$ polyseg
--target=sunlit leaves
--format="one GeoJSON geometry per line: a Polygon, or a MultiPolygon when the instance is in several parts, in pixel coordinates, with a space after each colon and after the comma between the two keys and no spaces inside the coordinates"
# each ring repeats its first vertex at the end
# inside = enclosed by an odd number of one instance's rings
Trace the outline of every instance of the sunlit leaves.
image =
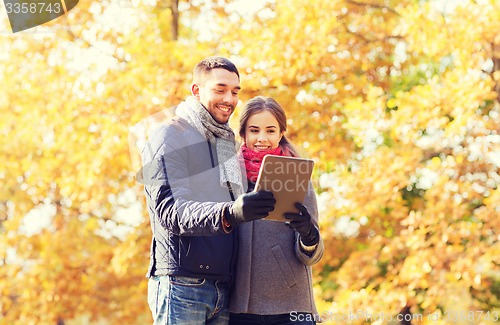
{"type": "Polygon", "coordinates": [[[224,1],[179,1],[179,25],[173,24],[173,1],[80,2],[52,32],[1,38],[8,64],[2,63],[0,139],[2,154],[0,177],[0,323],[40,324],[72,319],[104,319],[111,323],[149,323],[150,318],[146,303],[146,274],[150,236],[141,189],[134,181],[137,163],[130,150],[147,130],[136,128],[130,143],[130,127],[153,115],[161,121],[164,111],[188,95],[193,66],[204,56],[219,54],[230,57],[240,67],[243,103],[255,94],[276,97],[288,114],[288,135],[303,155],[317,159],[314,177],[321,214],[320,224],[327,252],[313,270],[319,311],[337,313],[356,312],[397,314],[405,305],[425,315],[454,309],[499,310],[500,220],[499,216],[500,88],[500,9],[498,1],[439,1],[390,1],[322,0],[305,2],[296,0],[270,1],[252,17],[224,1]],[[205,30],[200,14],[210,22],[205,30]]]}

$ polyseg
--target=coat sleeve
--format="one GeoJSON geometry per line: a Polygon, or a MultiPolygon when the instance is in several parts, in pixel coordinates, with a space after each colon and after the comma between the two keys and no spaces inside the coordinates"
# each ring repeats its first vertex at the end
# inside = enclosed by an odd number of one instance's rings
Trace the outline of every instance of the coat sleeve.
{"type": "MultiPolygon", "coordinates": [[[[295,234],[295,251],[298,259],[305,265],[310,266],[315,264],[320,261],[323,255],[324,251],[324,245],[323,240],[321,235],[321,231],[319,231],[319,241],[317,246],[315,250],[311,253],[307,253],[302,250],[300,246],[300,237],[298,233],[295,234]]],[[[311,216],[312,221],[315,226],[319,229],[318,220],[318,210],[316,196],[314,189],[310,181],[308,192],[304,201],[304,205],[307,209],[311,216]]]]}
{"type": "MultiPolygon", "coordinates": [[[[213,197],[210,186],[193,189],[190,179],[194,172],[190,168],[187,152],[197,148],[179,144],[179,135],[173,127],[162,126],[151,135],[142,153],[143,165],[142,175],[146,194],[149,213],[165,229],[177,235],[194,235],[201,236],[208,235],[225,234],[222,224],[222,216],[225,208],[232,203],[228,202],[218,202],[206,200],[194,200],[193,197],[203,197],[202,190],[207,192],[206,197],[213,197]]],[[[199,159],[206,159],[210,162],[210,157],[205,157],[200,154],[199,159]]],[[[203,143],[205,149],[209,143],[203,143]]]]}

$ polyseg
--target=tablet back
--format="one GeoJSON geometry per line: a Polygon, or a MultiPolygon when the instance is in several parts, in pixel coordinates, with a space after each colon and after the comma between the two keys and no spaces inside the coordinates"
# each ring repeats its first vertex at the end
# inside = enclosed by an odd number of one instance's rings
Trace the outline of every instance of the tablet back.
{"type": "Polygon", "coordinates": [[[255,187],[255,191],[262,190],[267,190],[272,192],[276,200],[275,208],[265,220],[281,221],[286,222],[283,214],[286,212],[298,212],[294,205],[296,201],[302,203],[307,193],[314,165],[314,161],[309,159],[283,156],[267,155],[263,159],[255,187]]]}

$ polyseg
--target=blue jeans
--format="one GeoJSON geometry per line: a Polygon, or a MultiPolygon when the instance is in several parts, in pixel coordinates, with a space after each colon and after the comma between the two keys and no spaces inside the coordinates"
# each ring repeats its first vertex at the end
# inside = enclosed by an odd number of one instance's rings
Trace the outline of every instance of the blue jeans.
{"type": "Polygon", "coordinates": [[[286,314],[268,315],[246,314],[235,314],[231,313],[229,323],[231,325],[295,325],[312,325],[316,324],[312,315],[307,313],[294,313],[286,314]]]}
{"type": "Polygon", "coordinates": [[[154,325],[224,325],[228,324],[229,316],[228,306],[229,304],[229,284],[216,280],[192,278],[176,276],[159,276],[150,278],[148,284],[148,303],[152,313],[154,325]]]}

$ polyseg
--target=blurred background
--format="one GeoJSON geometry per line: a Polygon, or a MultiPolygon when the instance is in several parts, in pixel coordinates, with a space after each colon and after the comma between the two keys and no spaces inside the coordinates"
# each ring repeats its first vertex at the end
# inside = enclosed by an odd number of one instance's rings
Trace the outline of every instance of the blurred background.
{"type": "Polygon", "coordinates": [[[191,0],[84,0],[65,15],[49,23],[13,34],[4,9],[0,10],[0,312],[0,324],[151,324],[146,298],[147,272],[151,236],[142,187],[136,180],[137,153],[150,121],[159,122],[173,106],[189,94],[194,64],[209,55],[227,56],[239,67],[241,78],[240,103],[230,124],[235,127],[242,104],[255,95],[273,96],[288,112],[288,134],[303,156],[316,159],[314,178],[320,206],[321,230],[327,247],[322,261],[313,267],[316,302],[325,324],[494,324],[500,319],[500,66],[500,0],[191,0]]]}

